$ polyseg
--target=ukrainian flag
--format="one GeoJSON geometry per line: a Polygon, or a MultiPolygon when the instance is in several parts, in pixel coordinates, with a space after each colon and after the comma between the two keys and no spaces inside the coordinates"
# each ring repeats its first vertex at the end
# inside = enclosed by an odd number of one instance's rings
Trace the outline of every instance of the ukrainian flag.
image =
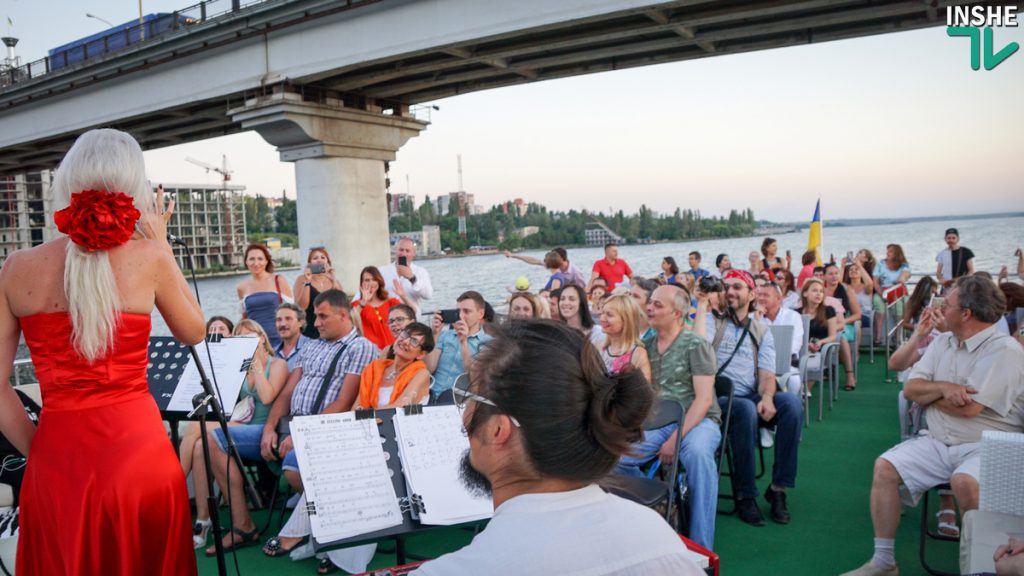
{"type": "Polygon", "coordinates": [[[813,218],[810,224],[807,251],[815,250],[816,254],[816,262],[819,267],[823,264],[822,251],[822,225],[820,215],[820,198],[817,202],[813,218]]]}

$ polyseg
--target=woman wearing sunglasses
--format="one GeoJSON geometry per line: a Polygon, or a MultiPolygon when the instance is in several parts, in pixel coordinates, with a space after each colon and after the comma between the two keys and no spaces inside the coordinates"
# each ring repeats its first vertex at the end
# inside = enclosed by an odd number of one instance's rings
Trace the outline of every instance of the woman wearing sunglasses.
{"type": "Polygon", "coordinates": [[[414,322],[407,325],[404,330],[398,333],[392,347],[394,359],[382,358],[368,364],[361,375],[359,394],[354,409],[386,409],[424,402],[427,397],[430,381],[430,372],[422,359],[434,349],[434,339],[431,329],[423,324],[414,322]]]}

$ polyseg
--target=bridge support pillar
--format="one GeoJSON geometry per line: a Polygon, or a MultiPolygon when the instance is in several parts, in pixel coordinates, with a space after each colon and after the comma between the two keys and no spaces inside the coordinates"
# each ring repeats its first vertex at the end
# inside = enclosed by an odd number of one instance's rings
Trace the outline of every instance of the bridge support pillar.
{"type": "Polygon", "coordinates": [[[299,243],[303,260],[311,247],[324,246],[329,252],[338,277],[349,296],[358,295],[358,278],[361,268],[368,265],[379,266],[389,261],[390,245],[384,162],[395,160],[398,149],[426,127],[428,123],[406,116],[347,108],[338,101],[319,103],[304,102],[297,94],[280,93],[246,102],[245,106],[228,112],[245,129],[255,130],[268,142],[277,147],[282,161],[295,162],[299,243]]]}

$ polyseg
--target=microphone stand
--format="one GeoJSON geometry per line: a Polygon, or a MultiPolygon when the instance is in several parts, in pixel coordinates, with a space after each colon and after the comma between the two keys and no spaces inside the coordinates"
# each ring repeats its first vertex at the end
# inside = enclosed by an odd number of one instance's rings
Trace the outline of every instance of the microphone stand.
{"type": "MultiPolygon", "coordinates": [[[[208,491],[207,497],[218,567],[218,575],[227,576],[226,555],[222,539],[223,533],[219,519],[220,515],[217,499],[214,495],[214,479],[209,442],[206,431],[206,424],[208,413],[212,414],[219,424],[226,441],[229,455],[236,463],[246,485],[251,492],[256,504],[260,505],[260,498],[257,490],[247,482],[243,470],[242,460],[232,437],[229,433],[226,418],[212,384],[208,378],[195,345],[188,345],[189,351],[198,371],[203,391],[193,397],[193,411],[188,414],[188,418],[198,417],[204,462],[206,467],[205,480],[208,491]]],[[[199,295],[191,251],[183,240],[168,234],[168,241],[183,247],[187,256],[187,260],[198,302],[199,295]]],[[[228,486],[228,496],[229,508],[231,503],[230,488],[228,486]]],[[[230,462],[227,476],[230,478],[230,462]]]]}

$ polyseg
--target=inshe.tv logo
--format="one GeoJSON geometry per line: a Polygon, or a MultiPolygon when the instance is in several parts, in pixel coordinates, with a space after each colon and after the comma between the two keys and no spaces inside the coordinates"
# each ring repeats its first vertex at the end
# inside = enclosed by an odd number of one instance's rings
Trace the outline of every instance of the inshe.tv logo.
{"type": "Polygon", "coordinates": [[[963,36],[971,38],[971,68],[976,71],[980,69],[983,60],[985,70],[991,71],[1017,51],[1020,45],[1016,42],[1011,42],[998,51],[994,51],[994,38],[993,27],[1017,27],[1017,7],[1012,5],[998,6],[951,6],[947,7],[947,35],[951,37],[963,36]]]}

